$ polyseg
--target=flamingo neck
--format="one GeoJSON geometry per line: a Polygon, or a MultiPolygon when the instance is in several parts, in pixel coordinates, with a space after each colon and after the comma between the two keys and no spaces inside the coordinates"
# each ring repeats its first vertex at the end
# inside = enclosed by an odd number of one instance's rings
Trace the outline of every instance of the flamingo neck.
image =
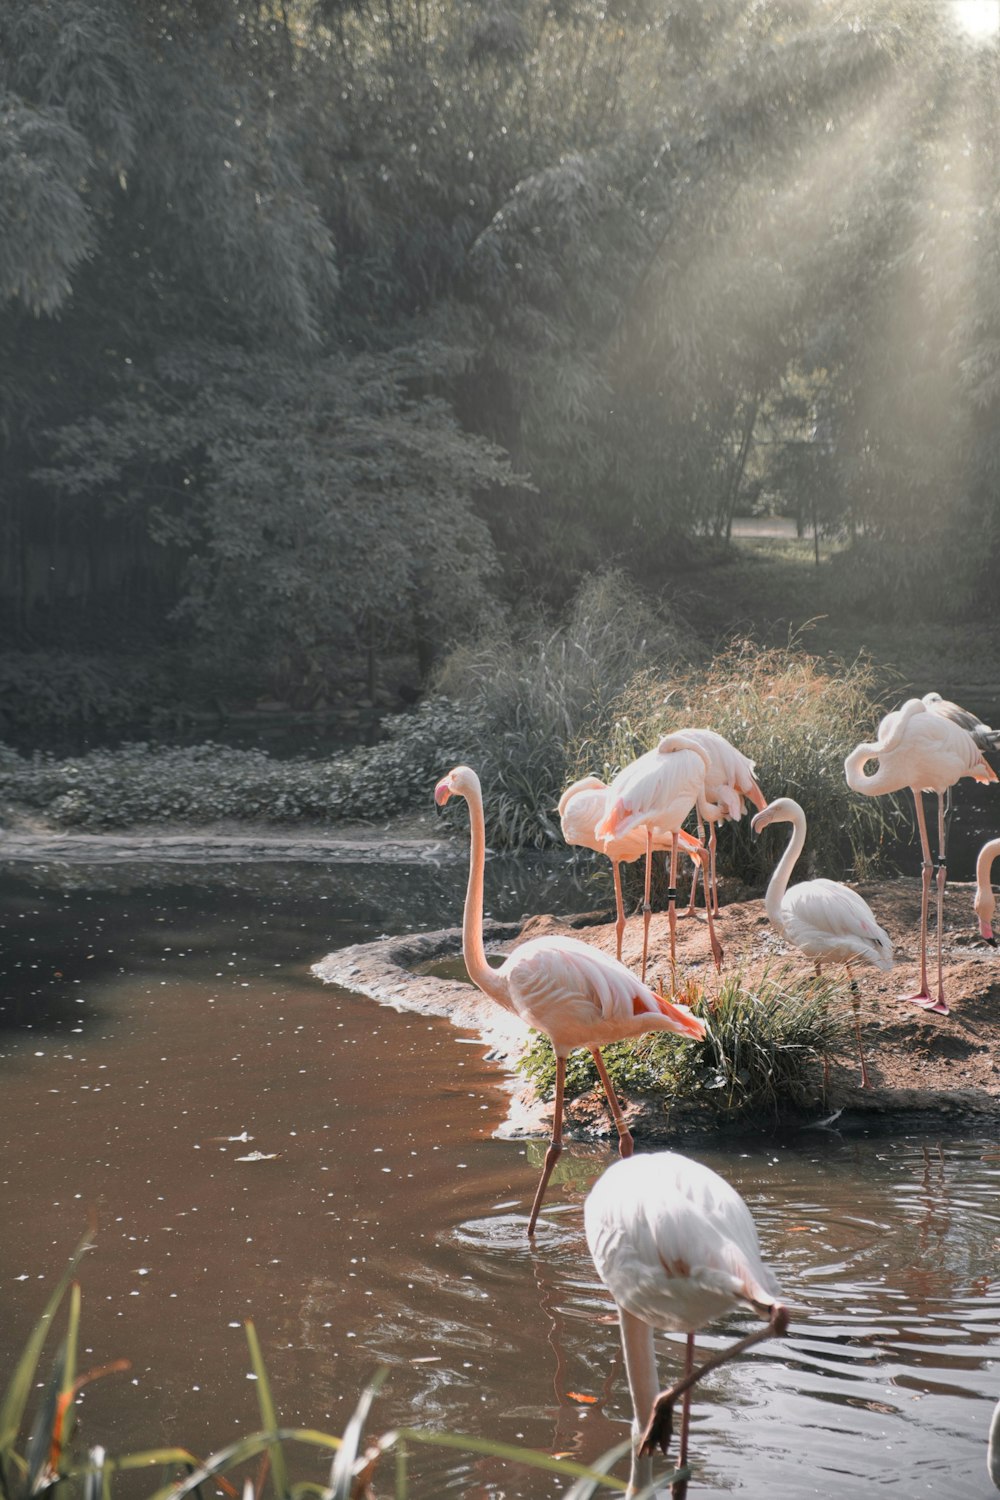
{"type": "Polygon", "coordinates": [[[1000,839],[994,839],[985,844],[978,854],[976,866],[976,892],[974,908],[981,921],[991,922],[996,905],[992,890],[991,877],[993,864],[1000,851],[1000,839]]]}
{"type": "Polygon", "coordinates": [[[483,905],[485,852],[486,848],[484,811],[481,794],[477,790],[475,794],[466,794],[470,815],[470,865],[463,920],[463,956],[470,979],[488,996],[506,1008],[510,1008],[504,987],[486,958],[483,939],[483,905]]]}
{"type": "Polygon", "coordinates": [[[806,833],[804,816],[800,813],[789,818],[792,825],[792,834],[786,849],[774,871],[768,886],[765,898],[765,908],[769,921],[780,930],[782,929],[781,909],[791,874],[804,846],[806,833]]]}
{"type": "Polygon", "coordinates": [[[652,1479],[651,1460],[638,1458],[637,1451],[638,1443],[650,1416],[654,1402],[659,1392],[659,1381],[655,1358],[653,1328],[622,1307],[618,1308],[626,1370],[633,1409],[632,1440],[632,1459],[628,1494],[646,1490],[652,1479]]]}
{"type": "Polygon", "coordinates": [[[898,790],[904,784],[883,769],[882,758],[898,748],[902,741],[908,724],[915,714],[929,712],[921,699],[914,698],[906,701],[894,717],[894,721],[886,731],[885,720],[880,724],[878,740],[859,745],[846,759],[844,764],[847,783],[854,790],[867,795],[877,795],[898,790]],[[878,770],[866,775],[865,764],[872,759],[880,760],[878,770]]]}

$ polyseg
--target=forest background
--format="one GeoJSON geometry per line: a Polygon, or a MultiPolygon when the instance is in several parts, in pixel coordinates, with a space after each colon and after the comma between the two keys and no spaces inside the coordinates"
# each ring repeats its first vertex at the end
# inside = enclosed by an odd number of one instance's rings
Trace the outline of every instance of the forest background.
{"type": "Polygon", "coordinates": [[[190,708],[271,706],[330,713],[361,699],[396,708],[432,693],[457,698],[533,642],[521,687],[596,628],[635,666],[654,639],[687,663],[742,627],[828,615],[828,645],[957,639],[975,654],[995,595],[1000,531],[1000,292],[996,38],[972,39],[946,2],[834,4],[834,0],[198,0],[0,0],[0,620],[0,733],[23,749],[46,744],[67,727],[180,722],[190,708]],[[734,516],[772,511],[792,516],[808,538],[793,570],[731,552],[734,516]]]}

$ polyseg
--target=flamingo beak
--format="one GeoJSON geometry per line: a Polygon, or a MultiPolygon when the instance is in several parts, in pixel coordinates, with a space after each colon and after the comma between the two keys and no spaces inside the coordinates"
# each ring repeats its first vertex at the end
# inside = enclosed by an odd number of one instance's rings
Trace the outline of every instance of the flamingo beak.
{"type": "Polygon", "coordinates": [[[988,944],[994,948],[998,946],[996,937],[993,934],[991,922],[984,920],[980,922],[980,934],[982,939],[988,944]]]}
{"type": "Polygon", "coordinates": [[[451,795],[451,788],[447,778],[444,778],[436,785],[434,793],[434,799],[436,804],[439,809],[444,807],[451,795]]]}
{"type": "Polygon", "coordinates": [[[763,819],[763,813],[758,813],[751,819],[751,830],[754,835],[758,835],[762,827],[766,826],[766,820],[763,819]]]}

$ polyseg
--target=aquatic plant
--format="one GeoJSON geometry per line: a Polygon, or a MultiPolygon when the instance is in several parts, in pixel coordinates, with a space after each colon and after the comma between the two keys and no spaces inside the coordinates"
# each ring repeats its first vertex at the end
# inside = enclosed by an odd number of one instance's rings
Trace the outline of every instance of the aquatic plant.
{"type": "MultiPolygon", "coordinates": [[[[665,1111],[680,1103],[697,1105],[713,1123],[738,1120],[748,1126],[764,1128],[814,1102],[822,1087],[822,1061],[841,1046],[848,1032],[845,1010],[832,1003],[839,987],[833,980],[800,977],[784,966],[753,981],[741,973],[726,974],[711,1004],[693,981],[677,996],[708,1023],[704,1040],[686,1040],[654,1033],[605,1047],[604,1057],[611,1080],[624,1095],[643,1094],[662,1098],[665,1111]]],[[[551,1096],[555,1079],[554,1058],[546,1038],[536,1035],[521,1058],[519,1068],[543,1099],[551,1096]]],[[[567,1062],[566,1093],[569,1099],[601,1086],[589,1052],[573,1052],[567,1062]]]]}
{"type": "Polygon", "coordinates": [[[410,1493],[409,1459],[416,1449],[431,1446],[493,1457],[554,1474],[568,1481],[563,1500],[587,1500],[601,1492],[624,1493],[626,1483],[607,1472],[631,1448],[628,1438],[601,1457],[593,1467],[538,1451],[465,1435],[402,1426],[366,1440],[365,1433],[373,1402],[389,1371],[381,1369],[363,1391],[342,1435],[281,1425],[260,1345],[252,1322],[245,1326],[262,1427],[256,1433],[242,1436],[201,1461],[184,1447],[160,1447],[116,1457],[95,1443],[84,1456],[76,1452],[74,1410],[77,1393],[90,1380],[129,1367],[126,1360],[79,1376],[76,1371],[81,1289],[73,1278],[91,1242],[88,1235],[78,1246],[23,1349],[0,1402],[0,1500],[30,1500],[57,1492],[84,1500],[111,1500],[115,1476],[154,1468],[161,1474],[148,1500],[185,1500],[208,1483],[232,1500],[260,1500],[268,1489],[274,1500],[369,1500],[373,1476],[378,1469],[379,1494],[406,1500],[410,1493]],[[66,1293],[70,1293],[65,1337],[59,1347],[24,1444],[18,1442],[44,1347],[66,1293]],[[333,1455],[325,1483],[290,1479],[290,1451],[294,1446],[333,1455]]]}

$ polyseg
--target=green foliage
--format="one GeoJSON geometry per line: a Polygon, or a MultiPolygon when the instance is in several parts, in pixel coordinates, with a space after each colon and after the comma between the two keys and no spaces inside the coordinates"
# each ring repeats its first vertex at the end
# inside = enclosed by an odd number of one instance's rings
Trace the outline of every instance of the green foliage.
{"type": "Polygon", "coordinates": [[[83,724],[98,725],[104,730],[146,719],[172,693],[168,667],[146,658],[141,660],[107,656],[85,656],[66,651],[0,653],[0,724],[4,732],[58,733],[83,724]]]}
{"type": "MultiPolygon", "coordinates": [[[[772,649],[744,639],[733,643],[707,666],[666,679],[652,672],[638,674],[611,710],[575,747],[571,760],[573,776],[594,773],[609,781],[620,767],[656,744],[662,734],[688,726],[712,728],[727,738],[755,763],[757,779],[767,797],[791,796],[803,806],[810,829],[802,874],[822,873],[836,879],[846,866],[860,879],[868,878],[883,861],[898,814],[889,799],[859,797],[846,786],[843,770],[845,755],[870,734],[882,711],[877,698],[878,678],[868,658],[826,664],[792,646],[772,649]]],[[[779,841],[766,832],[757,840],[746,819],[718,827],[718,870],[756,887],[764,883],[774,865],[779,841]]]]}
{"type": "Polygon", "coordinates": [[[427,807],[445,759],[448,764],[476,758],[475,728],[468,715],[442,698],[389,722],[389,738],[371,749],[359,749],[324,761],[278,760],[259,750],[235,750],[209,743],[184,747],[167,747],[135,742],[113,750],[98,749],[66,760],[38,752],[30,759],[0,745],[0,800],[39,811],[54,825],[92,831],[162,824],[203,825],[228,820],[283,824],[378,820],[413,807],[427,807]]]}
{"type": "MultiPolygon", "coordinates": [[[[715,998],[710,1001],[694,987],[680,996],[707,1023],[706,1037],[699,1042],[654,1032],[633,1040],[614,1043],[602,1050],[610,1077],[622,1094],[650,1094],[662,1099],[666,1110],[675,1105],[695,1105],[714,1123],[741,1121],[751,1128],[768,1128],[782,1116],[811,1105],[820,1093],[821,1061],[840,1046],[847,1033],[843,1008],[831,1004],[839,989],[831,980],[795,978],[785,969],[750,980],[740,974],[726,974],[715,998]]],[[[521,1059],[520,1070],[542,1098],[550,1098],[554,1089],[555,1061],[548,1039],[536,1033],[521,1059]]],[[[579,1050],[567,1059],[566,1092],[568,1099],[600,1087],[600,1081],[589,1052],[579,1050]]]]}

